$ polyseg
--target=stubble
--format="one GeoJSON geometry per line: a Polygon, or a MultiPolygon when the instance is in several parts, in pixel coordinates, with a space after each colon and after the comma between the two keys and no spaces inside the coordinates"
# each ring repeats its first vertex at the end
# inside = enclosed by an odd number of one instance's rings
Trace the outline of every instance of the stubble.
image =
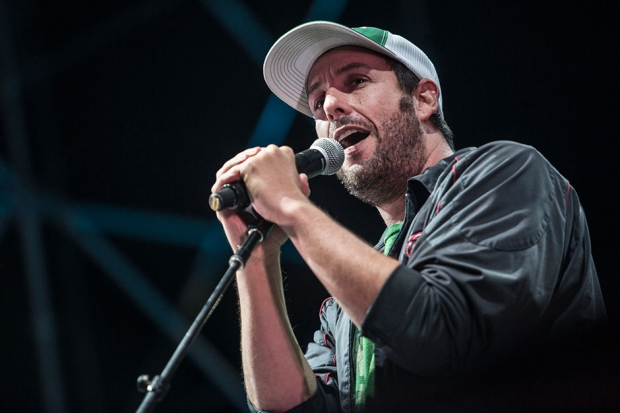
{"type": "Polygon", "coordinates": [[[421,135],[420,124],[416,116],[413,104],[413,97],[404,94],[399,101],[399,111],[380,126],[382,131],[380,136],[374,125],[359,120],[354,123],[363,123],[377,139],[376,150],[372,157],[361,163],[354,165],[346,171],[341,169],[337,174],[338,178],[349,192],[361,200],[375,207],[384,205],[404,196],[409,178],[421,173],[425,160],[425,155],[421,135]]]}

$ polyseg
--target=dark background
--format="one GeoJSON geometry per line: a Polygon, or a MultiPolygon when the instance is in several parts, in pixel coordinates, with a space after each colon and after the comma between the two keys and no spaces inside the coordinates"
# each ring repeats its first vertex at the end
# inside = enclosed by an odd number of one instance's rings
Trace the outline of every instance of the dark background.
{"type": "MultiPolygon", "coordinates": [[[[329,19],[351,26],[378,26],[409,38],[427,52],[438,69],[444,96],[444,110],[458,147],[475,146],[506,138],[535,146],[570,180],[579,194],[589,221],[594,255],[611,320],[610,330],[598,338],[589,386],[579,389],[577,403],[604,406],[600,399],[618,393],[618,335],[617,213],[618,65],[618,1],[546,2],[358,0],[342,1],[76,0],[1,0],[0,5],[1,130],[0,135],[0,246],[2,361],[0,412],[135,412],[143,398],[134,385],[139,374],[159,374],[226,269],[230,251],[206,201],[217,169],[231,156],[250,145],[285,144],[300,152],[316,139],[311,121],[275,101],[263,81],[261,61],[273,41],[292,27],[309,20],[329,19]]],[[[238,322],[234,285],[226,294],[174,376],[171,389],[157,407],[157,412],[241,412],[245,403],[239,367],[238,322]]],[[[326,293],[289,246],[284,256],[291,319],[303,347],[318,324],[317,311],[326,293]]],[[[372,244],[380,236],[383,226],[376,212],[347,195],[334,177],[317,177],[311,182],[313,199],[340,221],[372,244]]],[[[576,388],[558,386],[557,399],[571,402],[576,388]]]]}

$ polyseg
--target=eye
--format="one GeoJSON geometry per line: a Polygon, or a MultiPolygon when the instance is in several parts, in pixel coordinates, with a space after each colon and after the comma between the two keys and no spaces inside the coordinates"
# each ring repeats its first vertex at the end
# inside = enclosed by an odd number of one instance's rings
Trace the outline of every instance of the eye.
{"type": "Polygon", "coordinates": [[[324,98],[318,98],[314,103],[314,110],[318,110],[322,108],[324,103],[324,98]]]}

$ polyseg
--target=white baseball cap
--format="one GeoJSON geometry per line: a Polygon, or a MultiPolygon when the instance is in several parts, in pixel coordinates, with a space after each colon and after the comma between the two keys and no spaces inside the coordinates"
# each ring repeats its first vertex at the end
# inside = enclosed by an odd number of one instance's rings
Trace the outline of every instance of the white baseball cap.
{"type": "Polygon", "coordinates": [[[315,61],[328,50],[341,46],[351,45],[363,47],[391,57],[401,62],[420,79],[429,77],[439,88],[439,113],[443,113],[441,90],[438,75],[432,62],[422,50],[404,38],[384,30],[372,27],[349,28],[336,23],[325,21],[314,21],[297,26],[280,37],[269,50],[265,59],[263,70],[265,81],[274,94],[291,107],[308,116],[314,117],[308,105],[305,84],[308,73],[315,61]]]}

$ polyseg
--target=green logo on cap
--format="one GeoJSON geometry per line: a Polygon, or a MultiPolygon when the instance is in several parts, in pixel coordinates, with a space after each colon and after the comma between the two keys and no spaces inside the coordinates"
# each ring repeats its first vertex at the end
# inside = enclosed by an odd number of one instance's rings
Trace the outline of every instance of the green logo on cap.
{"type": "Polygon", "coordinates": [[[351,29],[361,34],[370,39],[381,46],[385,46],[386,40],[387,42],[388,32],[378,28],[372,27],[368,27],[364,26],[364,27],[353,28],[351,29]]]}

